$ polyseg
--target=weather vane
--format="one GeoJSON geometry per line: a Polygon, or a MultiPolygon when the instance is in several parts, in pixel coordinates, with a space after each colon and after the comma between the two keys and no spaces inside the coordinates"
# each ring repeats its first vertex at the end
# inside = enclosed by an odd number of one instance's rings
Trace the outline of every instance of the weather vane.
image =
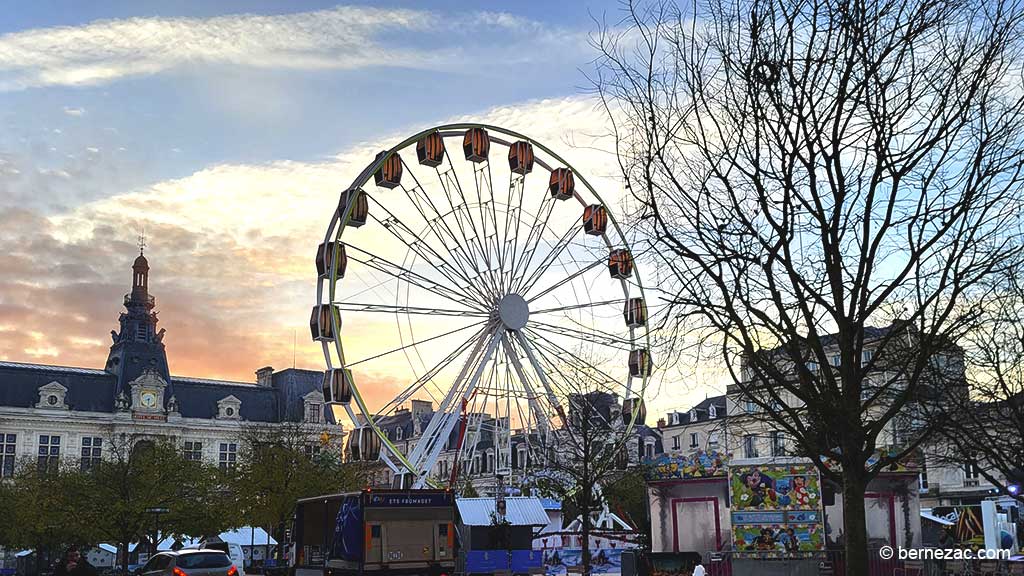
{"type": "Polygon", "coordinates": [[[144,252],[144,248],[146,247],[146,243],[145,232],[143,231],[138,238],[138,244],[140,251],[141,256],[144,252]]]}

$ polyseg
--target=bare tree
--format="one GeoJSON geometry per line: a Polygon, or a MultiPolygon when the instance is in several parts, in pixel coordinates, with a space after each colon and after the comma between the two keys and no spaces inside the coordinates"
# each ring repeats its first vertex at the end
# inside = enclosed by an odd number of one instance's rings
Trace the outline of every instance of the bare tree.
{"type": "Polygon", "coordinates": [[[581,522],[581,563],[584,576],[591,573],[590,537],[593,530],[592,514],[600,511],[602,503],[601,486],[622,475],[628,463],[629,437],[623,435],[624,426],[617,398],[594,384],[594,376],[576,375],[561,383],[568,392],[568,414],[560,427],[550,432],[546,440],[530,445],[530,457],[535,467],[543,467],[543,472],[534,475],[534,483],[540,492],[554,495],[579,514],[581,522]]]}
{"type": "Polygon", "coordinates": [[[947,464],[960,465],[970,462],[977,464],[979,473],[1004,493],[1024,503],[1024,419],[1024,267],[1016,267],[992,279],[993,296],[983,315],[983,320],[965,339],[964,346],[970,367],[968,375],[973,397],[968,401],[959,401],[955,398],[942,397],[940,402],[927,405],[933,419],[941,419],[949,423],[942,431],[942,442],[935,442],[939,461],[947,464]]]}
{"type": "Polygon", "coordinates": [[[693,345],[702,360],[713,356],[729,370],[735,389],[792,438],[797,452],[811,457],[824,477],[843,485],[847,573],[866,574],[868,555],[863,496],[875,474],[917,447],[930,430],[926,429],[871,466],[867,464],[909,404],[932,391],[935,358],[944,356],[975,326],[990,294],[984,281],[1019,258],[1024,103],[1020,89],[1022,7],[1015,1],[891,0],[699,0],[688,14],[669,3],[627,4],[623,25],[604,28],[594,41],[602,55],[592,78],[610,113],[632,205],[660,268],[672,272],[659,289],[669,311],[663,321],[678,336],[661,356],[670,360],[693,345]],[[821,455],[841,463],[842,471],[822,465],[821,455]],[[889,364],[879,372],[876,358],[889,364]],[[872,326],[897,328],[872,332],[872,326]]]}

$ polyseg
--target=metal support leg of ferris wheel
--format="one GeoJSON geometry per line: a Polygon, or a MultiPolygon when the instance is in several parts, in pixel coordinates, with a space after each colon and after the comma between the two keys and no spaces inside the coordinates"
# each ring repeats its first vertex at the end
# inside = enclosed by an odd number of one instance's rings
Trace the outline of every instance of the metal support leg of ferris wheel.
{"type": "MultiPolygon", "coordinates": [[[[451,414],[445,411],[443,421],[436,429],[429,447],[429,452],[421,451],[418,458],[414,457],[412,461],[418,468],[413,472],[418,475],[414,483],[413,488],[422,488],[429,475],[430,469],[437,458],[451,432],[458,420],[457,414],[451,414]]],[[[461,399],[468,400],[476,387],[485,368],[500,341],[497,336],[493,335],[477,366],[472,378],[466,387],[461,399]]],[[[452,390],[458,390],[458,381],[452,390]]]]}

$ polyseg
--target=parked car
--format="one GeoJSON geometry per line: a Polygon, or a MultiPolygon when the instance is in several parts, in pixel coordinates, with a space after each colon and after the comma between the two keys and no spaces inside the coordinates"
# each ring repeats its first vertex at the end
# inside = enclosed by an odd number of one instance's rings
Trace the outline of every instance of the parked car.
{"type": "Polygon", "coordinates": [[[143,567],[133,573],[137,576],[239,576],[238,570],[227,554],[219,550],[203,549],[191,549],[187,550],[161,552],[152,556],[143,567]]]}
{"type": "Polygon", "coordinates": [[[237,576],[247,576],[244,569],[245,563],[245,557],[242,548],[239,544],[226,542],[218,539],[212,540],[202,540],[196,545],[187,547],[186,549],[197,549],[216,550],[226,553],[231,560],[237,571],[237,576]]]}

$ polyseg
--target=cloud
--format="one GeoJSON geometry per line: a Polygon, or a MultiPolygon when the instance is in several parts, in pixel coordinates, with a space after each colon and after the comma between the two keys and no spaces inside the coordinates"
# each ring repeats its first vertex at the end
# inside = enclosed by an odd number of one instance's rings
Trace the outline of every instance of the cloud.
{"type": "MultiPolygon", "coordinates": [[[[524,47],[562,46],[561,54],[586,45],[583,39],[553,27],[505,14],[485,12],[451,15],[419,10],[340,6],[333,9],[280,15],[241,14],[206,18],[138,18],[96,21],[82,26],[41,28],[0,35],[0,90],[16,90],[39,86],[100,84],[129,76],[155,74],[172,69],[217,64],[286,69],[354,69],[378,66],[435,69],[471,62],[461,45],[480,46],[480,39],[499,31],[507,41],[501,44],[506,55],[525,54],[524,47]]],[[[538,50],[538,57],[549,57],[550,51],[538,50]]]]}
{"type": "Polygon", "coordinates": [[[86,111],[82,108],[76,108],[64,106],[63,110],[65,114],[70,116],[79,117],[85,115],[86,111]]]}
{"type": "MultiPolygon", "coordinates": [[[[280,161],[263,164],[227,164],[211,166],[191,175],[98,199],[47,217],[21,208],[0,212],[0,359],[98,367],[106,360],[108,330],[115,328],[121,297],[129,289],[136,234],[145,229],[151,268],[150,289],[156,297],[172,372],[183,375],[252,380],[254,370],[269,363],[279,369],[293,365],[317,369],[324,367],[321,348],[309,338],[307,319],[317,289],[313,257],[341,191],[380,150],[427,126],[420,126],[350,148],[330,158],[312,162],[280,161]]],[[[622,195],[604,115],[591,98],[580,97],[533,102],[491,110],[467,119],[505,126],[549,145],[588,178],[610,206],[617,206],[622,195]]],[[[398,358],[392,369],[357,371],[372,405],[380,405],[403,388],[404,359],[398,358]]],[[[382,334],[393,334],[393,320],[381,325],[351,325],[349,334],[360,346],[353,347],[355,358],[383,348],[382,334]]],[[[669,393],[660,396],[661,403],[678,397],[669,393]]]]}

